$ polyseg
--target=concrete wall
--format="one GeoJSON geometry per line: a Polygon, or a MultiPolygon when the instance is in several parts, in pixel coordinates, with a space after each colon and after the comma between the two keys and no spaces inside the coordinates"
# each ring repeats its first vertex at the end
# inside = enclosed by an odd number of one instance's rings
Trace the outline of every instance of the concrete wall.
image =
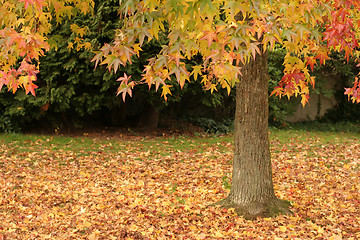
{"type": "MultiPolygon", "coordinates": [[[[337,103],[335,97],[327,97],[322,94],[310,93],[309,103],[303,107],[300,103],[297,107],[293,115],[288,117],[286,121],[293,122],[311,121],[323,117],[326,111],[334,107],[337,103]]],[[[320,78],[324,81],[324,87],[322,88],[329,89],[333,89],[338,90],[344,87],[339,83],[343,82],[338,78],[340,77],[333,74],[324,75],[320,78]]],[[[316,89],[316,84],[315,87],[316,89]]]]}

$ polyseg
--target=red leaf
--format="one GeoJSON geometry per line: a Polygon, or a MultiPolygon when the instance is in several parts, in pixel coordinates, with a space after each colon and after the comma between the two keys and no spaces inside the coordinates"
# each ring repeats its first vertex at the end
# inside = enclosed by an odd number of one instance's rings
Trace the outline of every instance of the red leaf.
{"type": "Polygon", "coordinates": [[[35,93],[35,89],[36,89],[39,87],[32,82],[29,82],[29,83],[25,85],[25,90],[27,95],[30,91],[32,95],[35,96],[36,96],[35,93]]]}
{"type": "Polygon", "coordinates": [[[321,65],[324,65],[326,60],[330,59],[327,53],[322,51],[321,51],[317,54],[316,59],[319,59],[321,65]]]}
{"type": "Polygon", "coordinates": [[[312,57],[307,57],[306,60],[307,60],[306,62],[306,66],[308,66],[308,64],[313,72],[314,69],[314,65],[318,64],[316,62],[316,58],[312,57]]]}

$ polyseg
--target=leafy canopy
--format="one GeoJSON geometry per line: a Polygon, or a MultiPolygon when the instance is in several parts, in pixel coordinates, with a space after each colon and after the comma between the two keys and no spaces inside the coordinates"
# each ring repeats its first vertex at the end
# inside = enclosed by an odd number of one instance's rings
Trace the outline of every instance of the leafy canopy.
{"type": "MultiPolygon", "coordinates": [[[[96,63],[106,64],[108,68],[116,70],[119,64],[125,65],[131,62],[131,57],[139,54],[140,48],[145,40],[157,39],[160,31],[165,31],[169,37],[169,42],[156,57],[150,59],[144,71],[142,81],[150,86],[154,84],[157,88],[162,87],[163,97],[171,93],[169,82],[171,76],[175,77],[179,85],[183,86],[192,76],[196,81],[201,74],[200,80],[207,89],[213,91],[219,86],[231,90],[241,73],[241,65],[262,52],[279,46],[286,49],[287,53],[284,60],[284,75],[278,87],[272,93],[281,96],[301,95],[303,105],[309,100],[309,86],[315,87],[315,79],[308,73],[318,64],[325,64],[331,51],[345,52],[346,59],[359,56],[358,48],[360,19],[358,10],[360,1],[338,1],[310,0],[302,1],[292,0],[270,1],[235,1],[213,0],[188,0],[184,1],[170,0],[150,0],[146,1],[126,0],[121,2],[121,17],[128,19],[124,26],[118,30],[115,41],[110,45],[104,46],[93,59],[96,63]],[[195,56],[201,56],[204,61],[191,69],[186,68],[185,61],[195,56]]],[[[121,82],[118,92],[124,95],[131,93],[134,84],[126,75],[118,80],[121,82]]],[[[352,96],[353,101],[360,101],[358,94],[359,86],[356,81],[354,88],[345,90],[347,95],[352,96]]]]}
{"type": "MultiPolygon", "coordinates": [[[[75,15],[80,13],[85,14],[91,12],[94,4],[92,0],[0,0],[0,14],[2,17],[0,21],[0,91],[4,84],[14,93],[20,87],[24,88],[27,94],[31,92],[34,96],[37,86],[33,83],[37,80],[36,75],[39,71],[39,57],[44,55],[46,51],[49,51],[51,47],[55,47],[55,43],[52,39],[47,37],[51,30],[53,24],[60,24],[64,18],[70,19],[75,15]]],[[[85,33],[87,28],[81,28],[74,23],[71,28],[73,32],[81,38],[85,33]]],[[[82,44],[82,47],[90,47],[87,43],[81,43],[80,38],[75,41],[82,44]]],[[[73,45],[73,42],[68,45],[73,45]]]]}
{"type": "MultiPolygon", "coordinates": [[[[125,19],[124,24],[117,32],[113,42],[104,45],[92,60],[96,65],[106,65],[109,70],[116,72],[121,65],[131,64],[134,57],[140,57],[141,49],[145,41],[158,38],[161,31],[169,37],[169,43],[163,46],[158,55],[150,59],[144,69],[141,82],[135,80],[125,74],[117,80],[121,83],[117,92],[125,98],[127,94],[131,95],[133,87],[139,83],[145,83],[157,89],[161,87],[164,99],[171,93],[170,79],[174,77],[181,88],[189,79],[199,80],[209,91],[216,91],[220,86],[230,91],[241,74],[241,65],[265,51],[280,47],[285,49],[287,53],[284,59],[284,75],[279,85],[272,93],[279,96],[301,96],[303,106],[309,99],[309,87],[314,87],[315,79],[310,73],[314,66],[325,64],[331,51],[344,52],[345,58],[359,58],[360,0],[279,0],[275,1],[229,0],[120,0],[119,17],[125,19]],[[186,68],[186,61],[195,57],[202,59],[201,63],[191,69],[186,68]]],[[[2,20],[0,45],[2,49],[0,57],[0,85],[5,84],[14,91],[21,85],[26,91],[34,94],[37,66],[33,64],[49,47],[46,36],[51,26],[49,20],[54,19],[59,23],[64,15],[70,17],[77,12],[87,13],[91,8],[93,2],[87,1],[24,0],[20,1],[0,1],[4,4],[0,8],[0,12],[5,17],[7,12],[12,14],[2,20]],[[20,66],[16,68],[19,58],[23,58],[20,66]]],[[[360,80],[355,79],[354,86],[344,91],[353,102],[360,102],[360,80]]],[[[75,25],[72,29],[84,35],[75,25]]]]}

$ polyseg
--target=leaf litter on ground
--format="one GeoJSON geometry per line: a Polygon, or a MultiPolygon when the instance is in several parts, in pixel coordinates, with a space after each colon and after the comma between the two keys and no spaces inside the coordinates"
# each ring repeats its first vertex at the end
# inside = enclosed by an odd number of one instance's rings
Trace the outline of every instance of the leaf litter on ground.
{"type": "Polygon", "coordinates": [[[169,136],[113,135],[109,137],[87,134],[82,137],[19,135],[0,135],[0,239],[205,239],[360,239],[359,185],[360,151],[359,136],[330,133],[323,134],[294,131],[271,131],[271,146],[274,184],[277,196],[291,201],[294,216],[281,216],[250,221],[236,215],[233,211],[209,206],[227,196],[231,179],[233,148],[232,135],[203,137],[169,136]]]}

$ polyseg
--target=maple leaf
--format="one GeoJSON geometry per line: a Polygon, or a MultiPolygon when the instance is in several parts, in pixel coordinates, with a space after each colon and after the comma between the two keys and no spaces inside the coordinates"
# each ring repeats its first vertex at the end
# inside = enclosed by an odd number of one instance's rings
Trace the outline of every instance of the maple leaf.
{"type": "Polygon", "coordinates": [[[24,2],[25,3],[24,7],[26,8],[24,9],[27,9],[29,5],[33,5],[34,3],[34,1],[32,0],[19,0],[19,2],[24,2]]]}
{"type": "Polygon", "coordinates": [[[327,53],[328,52],[321,51],[317,53],[316,58],[317,59],[319,59],[320,63],[320,65],[324,65],[326,61],[326,60],[330,59],[327,53]]]}
{"type": "Polygon", "coordinates": [[[190,76],[192,75],[194,76],[194,80],[196,81],[199,74],[200,76],[202,71],[202,66],[198,65],[196,66],[191,67],[193,68],[193,70],[190,75],[190,76]]]}
{"type": "Polygon", "coordinates": [[[0,213],[0,218],[7,220],[0,223],[6,239],[30,239],[33,233],[29,231],[19,232],[12,222],[19,220],[23,229],[30,229],[36,224],[41,224],[37,234],[47,236],[54,226],[48,220],[55,221],[63,227],[57,236],[68,234],[75,238],[82,238],[85,232],[88,238],[124,239],[129,238],[138,239],[155,237],[160,239],[175,238],[212,239],[217,238],[240,239],[256,239],[258,235],[271,239],[285,239],[289,236],[300,239],[306,239],[312,236],[329,239],[357,238],[358,200],[357,181],[351,181],[358,176],[357,162],[359,137],[353,134],[328,132],[271,129],[272,138],[270,142],[275,174],[274,181],[277,187],[277,194],[294,202],[292,208],[297,213],[293,216],[282,216],[249,221],[234,213],[233,209],[222,209],[218,207],[207,207],[209,201],[216,201],[228,194],[225,182],[221,180],[225,176],[230,176],[232,168],[227,159],[233,155],[234,144],[229,135],[217,135],[210,137],[193,136],[193,128],[183,129],[187,136],[169,135],[169,131],[159,132],[160,137],[130,129],[116,133],[112,128],[99,133],[87,131],[75,137],[22,135],[4,134],[0,135],[1,149],[2,171],[6,173],[1,183],[6,182],[0,190],[2,198],[7,204],[7,209],[0,213]],[[45,222],[33,213],[43,205],[41,215],[49,219],[45,222]],[[315,204],[317,208],[310,212],[308,207],[315,204]],[[95,229],[98,224],[102,226],[101,232],[95,229]],[[82,166],[76,166],[75,162],[81,160],[82,166]],[[17,214],[12,214],[11,209],[17,209],[17,214]],[[331,175],[331,169],[340,173],[331,175]],[[146,167],[151,165],[151,175],[146,167]],[[119,174],[126,175],[126,178],[119,178],[119,174]],[[315,152],[313,146],[321,146],[315,152]],[[165,161],[172,164],[158,164],[165,161]],[[114,231],[114,224],[120,226],[114,231]],[[36,183],[27,179],[37,179],[36,183]],[[104,223],[104,213],[108,218],[104,223]],[[72,219],[75,224],[68,224],[72,219]],[[127,222],[123,219],[134,219],[127,222]],[[13,152],[16,148],[21,152],[13,152]],[[110,181],[112,189],[107,185],[110,181]],[[309,217],[313,221],[305,221],[309,217]],[[65,139],[70,144],[64,144],[65,139]],[[209,189],[209,182],[213,183],[209,189]],[[16,198],[19,193],[22,197],[16,198]],[[346,226],[342,225],[345,220],[346,226]]]}
{"type": "Polygon", "coordinates": [[[281,96],[279,97],[281,98],[283,92],[283,88],[279,86],[275,86],[277,87],[274,87],[273,91],[271,92],[270,97],[273,95],[277,96],[281,96]]]}
{"type": "Polygon", "coordinates": [[[76,24],[72,24],[71,23],[70,28],[75,34],[81,36],[79,37],[83,37],[86,34],[87,30],[86,28],[81,28],[76,24]]]}
{"type": "Polygon", "coordinates": [[[315,87],[315,77],[313,76],[312,75],[309,79],[310,84],[314,87],[313,88],[315,87]]]}
{"type": "Polygon", "coordinates": [[[215,32],[209,31],[207,32],[205,32],[203,38],[202,36],[201,40],[207,40],[208,46],[209,47],[210,47],[214,40],[216,43],[217,39],[217,34],[215,32]]]}
{"type": "Polygon", "coordinates": [[[116,81],[120,81],[120,82],[125,84],[126,85],[127,85],[131,77],[131,75],[129,76],[128,77],[126,73],[125,72],[123,77],[119,77],[116,81]]]}
{"type": "Polygon", "coordinates": [[[171,95],[170,87],[173,87],[170,85],[163,85],[162,88],[162,92],[161,96],[164,97],[165,101],[167,101],[167,95],[169,94],[171,95]]]}
{"type": "Polygon", "coordinates": [[[96,68],[98,64],[98,63],[102,61],[104,55],[103,54],[101,51],[97,51],[99,52],[95,52],[96,54],[91,60],[91,62],[95,62],[95,70],[96,68]]]}
{"type": "Polygon", "coordinates": [[[311,56],[312,57],[307,57],[306,59],[306,63],[307,67],[309,65],[312,71],[314,70],[314,65],[316,65],[316,58],[311,56]]]}
{"type": "Polygon", "coordinates": [[[118,89],[117,90],[117,95],[122,94],[122,98],[124,102],[127,94],[131,97],[132,97],[132,90],[135,85],[136,84],[132,81],[129,82],[131,75],[129,77],[125,72],[123,77],[120,77],[116,80],[120,82],[120,85],[118,89]]]}
{"type": "Polygon", "coordinates": [[[356,77],[352,88],[345,88],[345,93],[343,94],[347,95],[349,100],[351,99],[353,103],[360,103],[360,82],[358,77],[356,77]]]}
{"type": "Polygon", "coordinates": [[[119,67],[119,65],[124,65],[125,67],[125,63],[122,61],[123,60],[117,57],[119,56],[115,55],[107,55],[109,56],[105,56],[105,60],[104,60],[99,64],[102,65],[107,64],[107,68],[108,68],[110,72],[113,66],[114,68],[114,73],[116,73],[119,67]]]}
{"type": "Polygon", "coordinates": [[[34,97],[36,96],[35,92],[35,88],[36,89],[39,87],[32,82],[34,80],[30,80],[26,85],[25,83],[25,87],[24,87],[27,95],[30,91],[31,93],[34,97]]]}
{"type": "Polygon", "coordinates": [[[101,50],[104,56],[109,55],[111,51],[112,52],[114,51],[114,47],[109,44],[105,44],[100,50],[101,50]]]}
{"type": "Polygon", "coordinates": [[[168,55],[170,60],[175,60],[176,65],[178,68],[180,64],[180,60],[185,58],[179,53],[181,52],[175,52],[177,53],[173,53],[168,55]]]}
{"type": "Polygon", "coordinates": [[[307,104],[310,97],[308,95],[304,94],[302,94],[301,97],[301,102],[302,106],[305,106],[306,104],[306,102],[307,104]]]}
{"type": "Polygon", "coordinates": [[[286,38],[288,42],[292,42],[293,35],[294,36],[296,35],[292,30],[288,29],[284,29],[281,34],[281,37],[285,37],[286,38]]]}
{"type": "Polygon", "coordinates": [[[138,57],[140,57],[140,53],[138,52],[142,51],[141,46],[140,48],[140,44],[135,44],[134,46],[133,44],[133,49],[135,53],[136,53],[138,57]]]}
{"type": "Polygon", "coordinates": [[[181,65],[183,66],[173,66],[169,75],[174,74],[175,74],[177,81],[180,85],[181,89],[183,87],[185,83],[185,79],[187,79],[189,74],[185,68],[185,65],[181,65]],[[182,77],[182,76],[186,76],[187,77],[182,77]]]}
{"type": "Polygon", "coordinates": [[[210,91],[212,94],[214,90],[217,91],[216,84],[215,84],[208,82],[208,85],[204,86],[205,88],[205,90],[210,90],[210,91]]]}
{"type": "Polygon", "coordinates": [[[249,47],[248,46],[250,52],[252,53],[253,59],[255,59],[256,53],[261,54],[261,51],[258,46],[260,43],[258,42],[254,42],[250,44],[249,47]]]}

